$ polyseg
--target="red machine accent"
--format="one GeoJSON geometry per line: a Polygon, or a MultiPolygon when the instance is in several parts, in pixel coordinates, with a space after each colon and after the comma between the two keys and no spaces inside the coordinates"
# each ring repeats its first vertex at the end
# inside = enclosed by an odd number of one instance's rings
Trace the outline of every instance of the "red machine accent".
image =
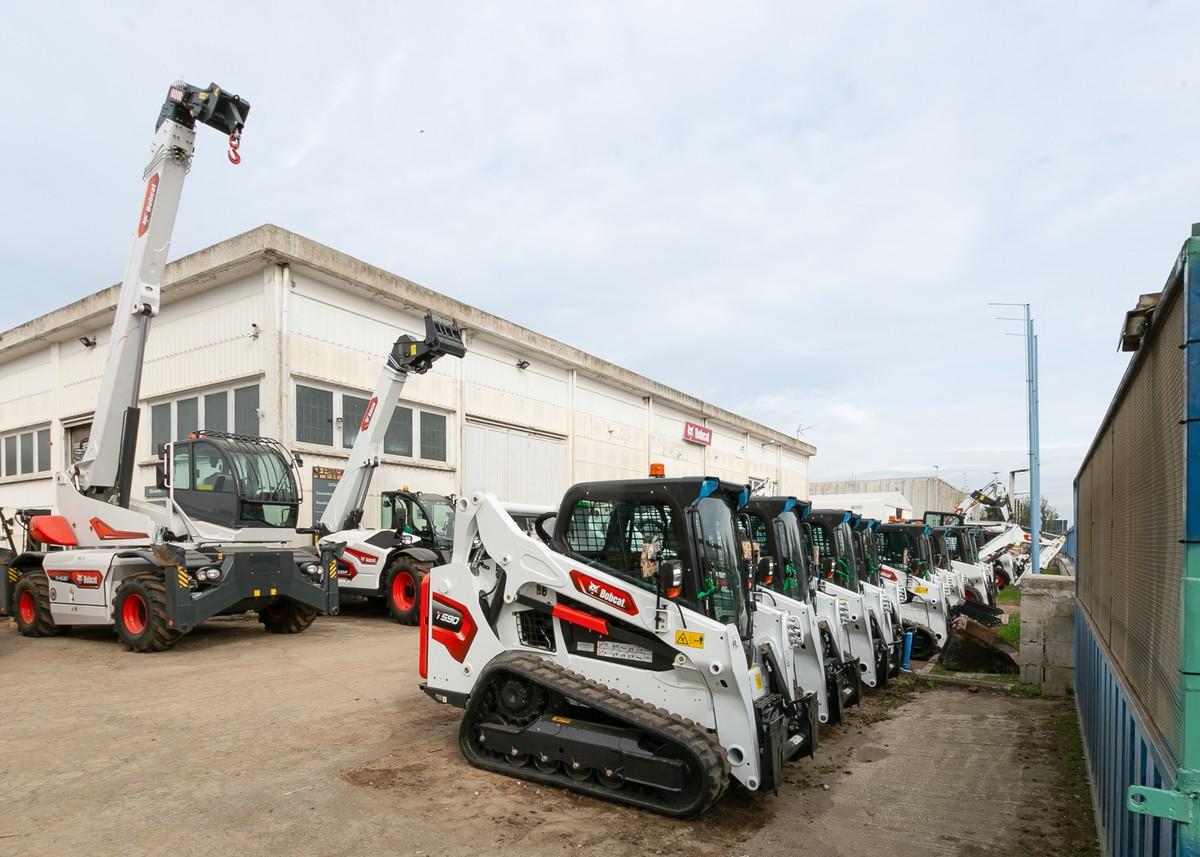
{"type": "Polygon", "coordinates": [[[360,432],[368,429],[378,404],[378,397],[372,396],[364,412],[363,418],[360,424],[360,432]]]}
{"type": "Polygon", "coordinates": [[[478,629],[467,607],[438,593],[432,593],[429,620],[432,630],[432,639],[446,647],[452,657],[460,663],[464,661],[478,629]],[[456,630],[451,630],[452,625],[456,630]]]}
{"type": "Polygon", "coordinates": [[[37,607],[34,595],[28,590],[22,592],[18,604],[19,615],[23,623],[30,625],[35,621],[37,612],[37,607]]]}
{"type": "Polygon", "coordinates": [[[348,547],[343,550],[343,555],[348,554],[364,566],[370,565],[372,566],[377,564],[379,560],[376,556],[348,547]]]}
{"type": "Polygon", "coordinates": [[[608,622],[604,619],[563,604],[555,604],[552,609],[552,615],[556,618],[581,626],[604,636],[608,636],[608,622]]]}
{"type": "Polygon", "coordinates": [[[573,583],[580,592],[626,614],[633,615],[638,614],[638,608],[632,596],[627,592],[598,579],[577,570],[571,570],[570,576],[573,583]]]}
{"type": "Polygon", "coordinates": [[[147,533],[119,530],[113,528],[101,519],[97,517],[92,517],[89,522],[90,526],[97,536],[102,540],[144,539],[148,537],[147,533]]]}
{"type": "Polygon", "coordinates": [[[419,629],[420,633],[419,644],[419,674],[421,678],[427,678],[428,670],[429,607],[430,603],[429,578],[427,574],[422,580],[419,593],[420,605],[420,612],[419,629]]]}
{"type": "Polygon", "coordinates": [[[156,198],[160,178],[158,173],[155,173],[148,181],[138,226],[138,237],[143,236],[148,229],[150,222],[156,198]]]}
{"type": "Polygon", "coordinates": [[[880,566],[880,574],[890,580],[894,581],[898,581],[897,575],[890,569],[885,566],[880,566]]]}
{"type": "Polygon", "coordinates": [[[39,543],[62,546],[77,546],[78,542],[69,523],[64,517],[55,515],[47,515],[32,517],[29,522],[31,536],[39,543]]]}
{"type": "Polygon", "coordinates": [[[128,595],[123,602],[121,614],[123,627],[130,633],[134,635],[139,635],[145,630],[147,618],[147,609],[145,601],[139,593],[133,592],[128,595]]]}

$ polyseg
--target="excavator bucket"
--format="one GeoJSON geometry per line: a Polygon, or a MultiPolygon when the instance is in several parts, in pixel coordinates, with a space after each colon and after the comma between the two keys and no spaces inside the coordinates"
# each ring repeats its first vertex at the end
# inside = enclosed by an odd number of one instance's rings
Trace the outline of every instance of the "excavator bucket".
{"type": "Polygon", "coordinates": [[[952,620],[949,639],[941,651],[939,663],[948,670],[968,672],[999,673],[1018,673],[1019,667],[1016,659],[1017,651],[1002,635],[961,612],[952,620]]]}

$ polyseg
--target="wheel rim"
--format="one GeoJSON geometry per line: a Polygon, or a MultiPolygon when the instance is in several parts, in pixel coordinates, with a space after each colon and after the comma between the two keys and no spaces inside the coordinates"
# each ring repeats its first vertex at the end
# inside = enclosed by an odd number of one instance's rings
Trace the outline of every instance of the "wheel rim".
{"type": "Polygon", "coordinates": [[[147,620],[147,612],[145,599],[138,593],[134,592],[129,594],[123,602],[121,614],[123,628],[132,635],[137,636],[145,631],[147,620]]]}
{"type": "Polygon", "coordinates": [[[407,571],[398,571],[392,579],[391,594],[392,600],[397,609],[404,612],[411,610],[416,600],[416,586],[413,576],[407,571]]]}
{"type": "Polygon", "coordinates": [[[23,624],[30,625],[36,620],[36,600],[32,592],[27,590],[21,593],[18,604],[18,609],[20,618],[23,624]]]}

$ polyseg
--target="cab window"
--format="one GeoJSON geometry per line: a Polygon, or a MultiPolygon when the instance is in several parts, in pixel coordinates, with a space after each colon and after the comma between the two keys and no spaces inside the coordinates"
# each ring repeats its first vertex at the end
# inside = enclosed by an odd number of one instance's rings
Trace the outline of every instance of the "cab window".
{"type": "Polygon", "coordinates": [[[235,493],[236,489],[234,478],[225,458],[215,446],[209,443],[197,442],[192,445],[193,482],[196,490],[217,493],[235,493]]]}
{"type": "Polygon", "coordinates": [[[190,445],[176,445],[173,450],[173,457],[171,473],[171,480],[175,490],[191,490],[192,484],[192,479],[190,445]]]}
{"type": "Polygon", "coordinates": [[[684,530],[679,516],[670,506],[652,501],[602,501],[580,500],[573,509],[567,523],[564,539],[571,554],[591,566],[604,569],[651,591],[657,590],[657,563],[664,560],[678,560],[680,543],[684,530]]]}

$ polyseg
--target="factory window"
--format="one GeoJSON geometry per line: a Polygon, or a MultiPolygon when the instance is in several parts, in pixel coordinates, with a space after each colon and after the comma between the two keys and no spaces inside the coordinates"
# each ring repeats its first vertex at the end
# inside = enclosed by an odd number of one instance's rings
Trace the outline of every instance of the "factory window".
{"type": "Polygon", "coordinates": [[[255,384],[243,387],[220,389],[191,395],[175,400],[155,403],[150,406],[150,454],[157,457],[163,444],[176,440],[186,439],[189,434],[201,430],[226,432],[232,423],[235,433],[258,436],[258,420],[259,386],[255,384]]]}
{"type": "Polygon", "coordinates": [[[176,406],[176,423],[175,440],[183,440],[199,430],[200,426],[199,419],[199,400],[195,397],[178,400],[176,406]]]}
{"type": "Polygon", "coordinates": [[[204,421],[203,428],[207,430],[224,432],[228,430],[228,393],[222,390],[221,392],[211,393],[204,396],[204,421]]]}
{"type": "Polygon", "coordinates": [[[445,415],[426,411],[422,411],[420,415],[421,432],[420,445],[420,457],[429,460],[446,461],[447,455],[447,419],[445,415]]]}
{"type": "Polygon", "coordinates": [[[413,457],[413,434],[412,430],[413,418],[413,412],[411,408],[397,406],[385,434],[384,449],[385,453],[409,457],[413,457]]]}
{"type": "Polygon", "coordinates": [[[342,394],[342,446],[348,449],[353,447],[354,442],[357,437],[361,423],[364,417],[369,400],[346,394],[342,394]]]}
{"type": "Polygon", "coordinates": [[[259,419],[258,415],[259,401],[259,389],[258,384],[234,389],[234,433],[252,436],[259,436],[259,419]]]}
{"type": "MultiPolygon", "coordinates": [[[[339,446],[344,449],[351,449],[356,441],[369,399],[361,394],[324,389],[296,383],[296,436],[299,441],[326,446],[339,446]]],[[[384,454],[442,462],[448,461],[448,419],[447,414],[397,405],[386,428],[383,440],[384,454]]]]}
{"type": "Polygon", "coordinates": [[[0,476],[13,476],[50,471],[49,451],[50,431],[46,428],[15,432],[3,437],[0,441],[2,449],[2,460],[0,460],[0,476]]]}
{"type": "Polygon", "coordinates": [[[297,384],[296,389],[296,436],[298,441],[323,445],[333,446],[334,417],[333,392],[297,384]]]}

